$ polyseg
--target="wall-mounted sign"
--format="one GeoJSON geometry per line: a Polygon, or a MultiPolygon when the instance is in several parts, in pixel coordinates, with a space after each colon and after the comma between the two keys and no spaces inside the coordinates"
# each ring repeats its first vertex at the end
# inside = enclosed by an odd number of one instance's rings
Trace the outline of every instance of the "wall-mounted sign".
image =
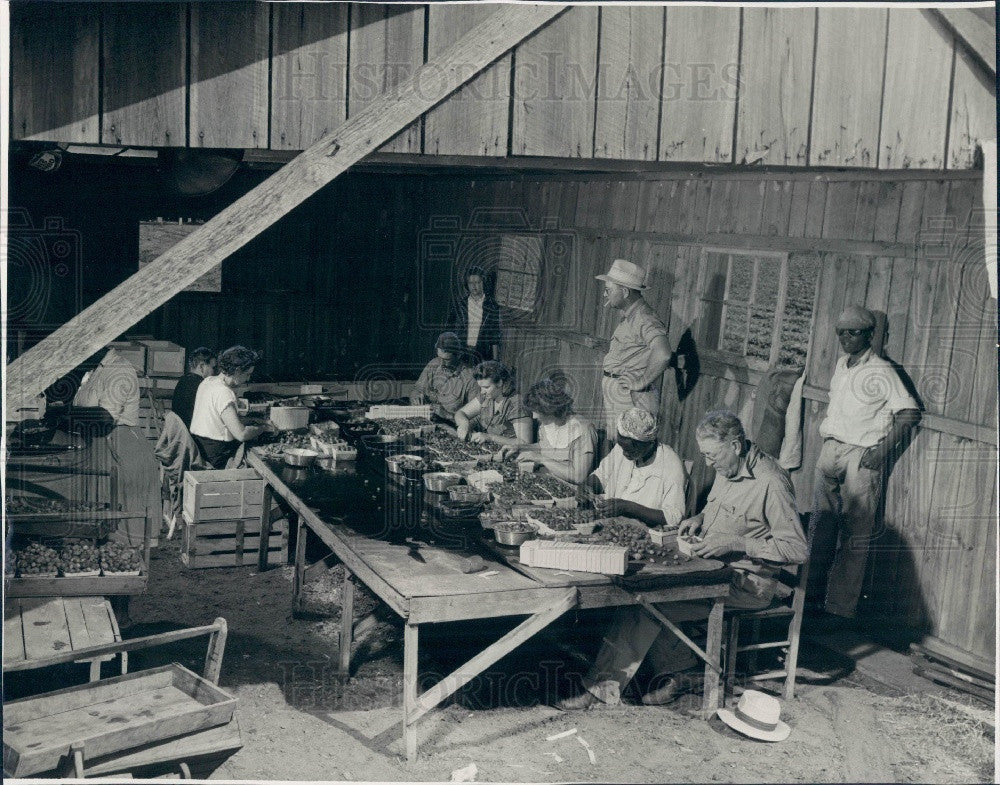
{"type": "MultiPolygon", "coordinates": [[[[150,263],[186,236],[200,228],[201,223],[169,221],[142,221],[139,225],[139,269],[150,263]]],[[[196,292],[221,292],[221,264],[202,276],[184,290],[196,292]]]]}

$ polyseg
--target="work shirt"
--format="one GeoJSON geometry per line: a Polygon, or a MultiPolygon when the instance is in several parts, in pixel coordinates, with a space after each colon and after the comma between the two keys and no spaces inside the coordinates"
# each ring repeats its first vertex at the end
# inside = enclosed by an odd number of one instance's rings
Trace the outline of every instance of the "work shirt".
{"type": "Polygon", "coordinates": [[[486,433],[506,437],[512,437],[516,435],[513,425],[514,420],[530,417],[530,415],[523,405],[520,396],[515,393],[509,396],[504,396],[498,399],[480,397],[481,409],[476,421],[480,429],[486,433]]]}
{"type": "Polygon", "coordinates": [[[425,366],[413,388],[413,394],[425,397],[432,406],[434,412],[440,416],[451,419],[457,411],[479,394],[479,388],[470,369],[464,365],[452,370],[447,369],[439,357],[435,357],[425,366]]]}
{"type": "Polygon", "coordinates": [[[685,475],[682,463],[674,451],[667,445],[659,444],[649,464],[641,467],[626,457],[618,444],[601,462],[594,474],[600,481],[604,492],[608,498],[615,498],[636,503],[645,507],[662,511],[667,526],[677,526],[685,515],[685,475]]]}
{"type": "Polygon", "coordinates": [[[746,556],[731,564],[739,570],[756,573],[767,577],[774,574],[779,565],[802,564],[807,558],[807,544],[795,505],[793,487],[788,473],[772,458],[751,444],[736,476],[731,479],[717,473],[703,512],[704,517],[701,536],[730,536],[745,540],[746,556]]]}
{"type": "Polygon", "coordinates": [[[603,369],[606,373],[624,377],[634,380],[644,376],[649,368],[651,353],[651,344],[656,338],[667,335],[667,328],[662,320],[643,298],[639,298],[624,311],[621,321],[613,333],[608,351],[604,358],[603,369]]]}
{"type": "Polygon", "coordinates": [[[112,347],[104,356],[97,368],[85,375],[80,387],[73,400],[73,405],[80,407],[100,407],[109,412],[116,425],[137,426],[138,420],[140,396],[137,373],[135,367],[112,347]]]}
{"type": "Polygon", "coordinates": [[[171,410],[178,415],[188,429],[190,429],[197,391],[204,377],[193,373],[187,373],[179,380],[172,395],[171,410]]]}
{"type": "Polygon", "coordinates": [[[854,367],[847,367],[848,356],[844,355],[838,360],[830,385],[830,396],[826,417],[819,426],[820,435],[825,438],[833,438],[850,445],[867,448],[878,444],[891,429],[894,413],[909,409],[918,409],[918,404],[905,388],[899,375],[892,365],[869,349],[854,367]]]}
{"type": "Polygon", "coordinates": [[[206,377],[198,387],[190,428],[192,435],[225,442],[235,441],[235,437],[222,420],[222,412],[230,406],[236,407],[237,399],[235,391],[224,382],[221,375],[206,377]]]}
{"type": "Polygon", "coordinates": [[[468,323],[466,343],[468,347],[474,347],[478,344],[480,330],[483,322],[483,308],[486,297],[474,298],[470,295],[467,300],[468,316],[468,323]]]}

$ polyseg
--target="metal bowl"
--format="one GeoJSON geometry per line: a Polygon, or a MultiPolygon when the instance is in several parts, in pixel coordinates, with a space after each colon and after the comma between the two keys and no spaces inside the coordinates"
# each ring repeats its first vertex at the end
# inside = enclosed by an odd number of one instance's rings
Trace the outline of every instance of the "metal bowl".
{"type": "Polygon", "coordinates": [[[481,504],[471,504],[467,502],[458,502],[446,499],[441,501],[439,505],[439,510],[444,517],[451,519],[475,519],[478,514],[482,511],[483,507],[481,504]]]}
{"type": "Polygon", "coordinates": [[[462,475],[451,472],[428,472],[423,475],[423,479],[426,487],[429,491],[440,493],[448,492],[449,488],[462,482],[462,475]]]}
{"type": "Polygon", "coordinates": [[[516,521],[506,521],[496,523],[493,528],[498,543],[509,546],[519,546],[524,542],[537,536],[537,527],[532,524],[516,521]],[[515,524],[518,530],[507,530],[506,524],[515,524]]]}
{"type": "Polygon", "coordinates": [[[314,450],[302,448],[290,448],[283,451],[283,458],[286,464],[295,467],[307,467],[311,465],[320,457],[320,453],[314,450]]]}
{"type": "Polygon", "coordinates": [[[450,499],[455,502],[472,505],[481,505],[486,503],[489,498],[488,494],[470,485],[455,485],[448,489],[450,499]]]}
{"type": "Polygon", "coordinates": [[[403,469],[401,463],[405,458],[420,458],[422,459],[426,457],[423,451],[415,450],[410,452],[388,455],[385,457],[386,467],[391,473],[398,474],[403,474],[403,469]]]}

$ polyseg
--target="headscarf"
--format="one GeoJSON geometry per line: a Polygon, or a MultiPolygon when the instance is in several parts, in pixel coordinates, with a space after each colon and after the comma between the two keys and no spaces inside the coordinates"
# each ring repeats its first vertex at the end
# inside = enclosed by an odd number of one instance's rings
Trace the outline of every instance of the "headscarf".
{"type": "Polygon", "coordinates": [[[658,427],[656,416],[646,411],[638,408],[632,408],[619,415],[617,422],[617,429],[620,435],[633,440],[644,442],[651,442],[656,440],[658,427]]]}

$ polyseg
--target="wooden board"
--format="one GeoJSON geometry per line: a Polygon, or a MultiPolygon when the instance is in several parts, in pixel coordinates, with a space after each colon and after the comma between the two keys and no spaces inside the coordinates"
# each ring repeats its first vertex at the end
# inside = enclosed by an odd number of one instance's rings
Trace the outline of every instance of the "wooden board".
{"type": "Polygon", "coordinates": [[[663,31],[664,9],[659,7],[641,7],[605,6],[601,12],[599,52],[601,61],[597,95],[594,158],[656,160],[660,102],[660,85],[663,74],[663,31]]]}
{"type": "Polygon", "coordinates": [[[61,690],[5,704],[4,719],[4,771],[14,776],[26,776],[55,768],[74,742],[83,742],[86,757],[105,755],[151,742],[227,723],[232,719],[237,699],[182,666],[174,664],[61,690]]]}
{"type": "Polygon", "coordinates": [[[589,159],[593,155],[594,110],[593,100],[596,83],[596,62],[598,39],[598,8],[591,6],[575,6],[515,49],[515,63],[512,132],[512,150],[515,155],[542,155],[589,159]]]}
{"type": "MultiPolygon", "coordinates": [[[[184,523],[180,561],[190,569],[198,569],[216,567],[252,566],[257,564],[261,540],[260,519],[248,521],[200,523],[196,524],[184,523]],[[248,524],[244,529],[241,524],[248,524]]],[[[288,531],[285,522],[274,522],[271,527],[267,542],[266,563],[278,565],[287,563],[288,531]]]]}
{"type": "Polygon", "coordinates": [[[812,81],[814,34],[816,9],[745,8],[743,12],[742,58],[740,65],[740,96],[738,112],[735,162],[742,161],[781,165],[804,165],[808,159],[807,145],[812,81]]]}
{"type": "Polygon", "coordinates": [[[103,9],[102,134],[104,144],[140,145],[162,147],[186,145],[187,6],[170,3],[146,3],[138,4],[110,4],[103,9]]]}
{"type": "Polygon", "coordinates": [[[266,4],[243,4],[235,6],[227,2],[202,2],[190,6],[190,143],[191,147],[259,148],[268,146],[268,70],[269,8],[266,4]]]}
{"type": "Polygon", "coordinates": [[[878,154],[879,110],[881,103],[888,10],[872,8],[823,8],[818,11],[815,80],[813,100],[810,164],[826,166],[876,167],[878,154]]]}
{"type": "Polygon", "coordinates": [[[985,140],[996,139],[996,103],[995,84],[972,59],[965,49],[959,45],[956,50],[954,77],[952,89],[947,166],[951,169],[969,169],[974,167],[976,146],[985,140]]]}
{"type": "Polygon", "coordinates": [[[3,663],[24,661],[26,657],[20,605],[20,601],[13,598],[4,601],[3,655],[3,663]]]}
{"type": "Polygon", "coordinates": [[[273,28],[271,36],[271,148],[300,150],[309,146],[341,124],[346,118],[347,106],[348,4],[279,3],[273,6],[273,28]]]}
{"type": "MultiPolygon", "coordinates": [[[[425,116],[424,146],[427,154],[505,156],[508,148],[508,133],[511,55],[507,54],[448,99],[425,116]]],[[[496,10],[495,5],[430,4],[429,8],[428,27],[428,56],[433,57],[496,10]]]]}
{"type": "Polygon", "coordinates": [[[10,101],[10,128],[13,139],[42,140],[97,144],[100,140],[99,102],[100,9],[92,5],[73,3],[23,3],[10,6],[10,101]]]}
{"type": "MultiPolygon", "coordinates": [[[[352,6],[351,25],[348,117],[353,117],[370,105],[381,94],[392,89],[414,74],[423,63],[424,7],[420,6],[364,3],[352,6]]],[[[420,120],[414,122],[379,149],[383,152],[421,152],[420,120]]]]}
{"type": "Polygon", "coordinates": [[[120,595],[140,594],[146,590],[147,576],[143,574],[136,576],[59,577],[50,578],[38,577],[25,577],[12,579],[6,588],[6,597],[39,598],[120,595]]]}
{"type": "Polygon", "coordinates": [[[717,8],[706,5],[698,7],[673,6],[666,9],[666,33],[664,49],[664,71],[660,133],[659,160],[706,162],[728,162],[732,160],[733,138],[736,109],[740,30],[740,10],[735,8],[717,8]]]}
{"type": "Polygon", "coordinates": [[[884,169],[914,168],[943,169],[945,162],[945,135],[953,46],[951,33],[944,33],[932,22],[928,10],[908,9],[889,10],[888,41],[878,165],[884,169]]]}

